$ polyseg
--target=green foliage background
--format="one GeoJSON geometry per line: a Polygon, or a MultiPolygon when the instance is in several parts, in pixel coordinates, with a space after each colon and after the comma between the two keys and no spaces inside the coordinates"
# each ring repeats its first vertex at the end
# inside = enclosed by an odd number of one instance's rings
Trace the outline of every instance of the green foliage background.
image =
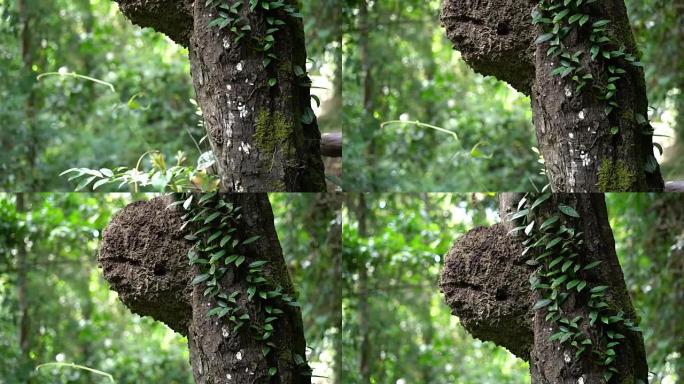
{"type": "MultiPolygon", "coordinates": [[[[461,235],[478,225],[489,225],[498,220],[496,199],[493,195],[477,194],[366,194],[368,236],[359,236],[358,195],[352,194],[345,200],[343,234],[344,263],[343,327],[345,383],[364,383],[360,373],[362,329],[360,325],[361,296],[368,299],[369,381],[378,384],[431,383],[472,384],[529,383],[528,365],[493,343],[475,340],[464,330],[445,304],[437,285],[444,254],[461,235]],[[360,281],[360,269],[366,269],[368,276],[365,292],[360,281]]],[[[641,317],[652,383],[675,383],[684,378],[682,311],[680,303],[684,294],[682,283],[684,244],[684,196],[679,194],[608,194],[606,198],[617,251],[634,305],[641,317]]]]}

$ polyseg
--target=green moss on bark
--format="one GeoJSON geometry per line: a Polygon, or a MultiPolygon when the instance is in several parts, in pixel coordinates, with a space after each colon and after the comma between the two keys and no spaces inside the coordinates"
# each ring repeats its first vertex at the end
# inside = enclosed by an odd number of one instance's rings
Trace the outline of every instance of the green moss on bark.
{"type": "Polygon", "coordinates": [[[602,192],[620,192],[629,191],[635,180],[635,174],[621,161],[613,161],[605,158],[600,165],[598,177],[598,189],[602,192]]]}
{"type": "Polygon", "coordinates": [[[259,153],[270,161],[277,150],[282,151],[286,158],[291,158],[294,154],[294,148],[291,142],[291,138],[293,130],[293,124],[279,112],[271,113],[265,110],[260,110],[257,115],[255,126],[254,140],[259,153]]]}

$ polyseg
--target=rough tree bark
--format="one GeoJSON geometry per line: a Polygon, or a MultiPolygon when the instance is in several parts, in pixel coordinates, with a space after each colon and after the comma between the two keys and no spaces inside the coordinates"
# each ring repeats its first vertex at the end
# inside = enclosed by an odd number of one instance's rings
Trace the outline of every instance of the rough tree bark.
{"type": "MultiPolygon", "coordinates": [[[[299,384],[310,383],[310,376],[302,375],[301,367],[295,367],[294,354],[305,357],[305,343],[300,310],[284,304],[280,307],[286,313],[278,318],[271,341],[276,344],[275,351],[266,358],[261,354],[265,343],[252,335],[248,328],[234,332],[226,319],[206,316],[208,310],[216,305],[203,295],[204,288],[201,284],[191,287],[191,281],[196,272],[188,265],[187,252],[193,244],[184,239],[185,234],[181,229],[183,212],[172,208],[167,208],[173,199],[166,197],[131,204],[116,215],[104,232],[98,260],[107,280],[123,302],[132,312],[161,321],[180,334],[187,336],[193,372],[197,384],[238,383],[268,383],[299,384]],[[277,366],[277,375],[269,377],[269,366],[277,366]]],[[[264,277],[281,285],[288,294],[295,295],[274,227],[271,207],[266,194],[234,194],[229,197],[235,205],[242,207],[244,224],[237,231],[248,237],[258,234],[262,237],[245,247],[244,254],[249,258],[270,261],[264,277]]],[[[220,282],[223,289],[229,292],[238,291],[242,293],[238,302],[241,307],[248,309],[252,321],[263,321],[264,311],[259,309],[256,302],[246,302],[247,284],[229,271],[220,282]]]]}
{"type": "MultiPolygon", "coordinates": [[[[545,320],[546,310],[532,311],[533,304],[538,300],[528,281],[535,268],[526,265],[522,255],[522,239],[508,233],[513,225],[504,221],[505,215],[514,210],[521,196],[512,194],[502,194],[500,201],[501,223],[488,228],[475,228],[457,240],[447,256],[440,283],[440,287],[453,314],[459,317],[464,327],[475,337],[504,347],[523,360],[530,362],[532,383],[538,384],[605,383],[599,368],[591,359],[593,355],[586,353],[575,359],[572,347],[562,346],[556,341],[550,342],[549,337],[558,330],[545,320]]],[[[603,194],[558,194],[553,196],[554,203],[564,202],[573,205],[581,217],[578,230],[584,232],[585,254],[588,260],[603,260],[601,265],[586,273],[590,286],[609,285],[606,296],[609,304],[618,311],[623,311],[627,320],[636,318],[615,251],[614,241],[608,218],[603,194]]],[[[647,383],[648,372],[642,334],[625,329],[620,331],[627,337],[617,351],[616,366],[620,372],[609,382],[614,383],[647,383]]],[[[572,295],[562,309],[572,318],[577,315],[589,318],[581,296],[572,295]]],[[[583,330],[595,341],[594,345],[605,345],[605,336],[601,336],[599,322],[590,329],[583,323],[583,330]]]]}
{"type": "MultiPolygon", "coordinates": [[[[150,27],[165,34],[178,43],[189,48],[194,87],[202,110],[209,140],[217,161],[222,190],[230,192],[307,191],[325,191],[326,187],[319,143],[321,138],[315,118],[308,124],[302,122],[302,116],[310,105],[310,88],[302,85],[303,78],[296,75],[295,67],[306,68],[306,56],[303,27],[300,20],[282,14],[280,18],[287,23],[276,34],[274,51],[278,58],[266,71],[263,66],[264,54],[251,46],[248,37],[237,43],[228,27],[222,30],[207,25],[217,16],[216,10],[208,8],[205,1],[137,0],[117,0],[122,12],[134,23],[143,27],[150,27]],[[268,84],[270,77],[278,81],[273,87],[268,84]]],[[[249,2],[245,0],[226,0],[228,4],[244,1],[243,16],[250,21],[253,34],[261,35],[267,29],[266,18],[260,6],[253,12],[248,12],[249,2]]]]}
{"type": "MultiPolygon", "coordinates": [[[[622,65],[627,72],[617,84],[616,100],[620,106],[608,117],[604,112],[604,104],[591,93],[590,86],[578,94],[570,80],[563,80],[549,73],[558,66],[558,60],[547,57],[548,44],[535,45],[534,41],[542,29],[532,25],[531,13],[538,1],[498,0],[490,1],[468,0],[445,0],[440,18],[449,38],[474,70],[484,75],[492,75],[508,83],[519,91],[530,96],[537,138],[553,192],[661,191],[664,185],[658,167],[653,173],[645,172],[645,165],[653,154],[652,137],[642,133],[644,127],[638,124],[636,114],[647,116],[648,105],[643,70],[630,65],[622,65]],[[611,127],[618,127],[619,131],[613,135],[611,127]]],[[[637,49],[632,33],[623,0],[608,0],[594,3],[591,8],[592,21],[603,19],[612,20],[610,32],[615,40],[626,47],[627,52],[636,54],[637,49]]],[[[572,33],[563,41],[573,52],[580,49],[588,53],[591,48],[588,35],[585,30],[572,33]]],[[[586,53],[582,60],[595,79],[607,79],[607,69],[590,61],[586,53]]]]}

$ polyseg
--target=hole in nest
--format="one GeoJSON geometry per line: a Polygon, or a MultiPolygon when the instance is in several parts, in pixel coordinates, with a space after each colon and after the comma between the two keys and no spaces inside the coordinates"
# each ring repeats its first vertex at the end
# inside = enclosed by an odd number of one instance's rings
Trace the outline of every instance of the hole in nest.
{"type": "Polygon", "coordinates": [[[496,31],[498,35],[506,35],[510,33],[511,32],[510,29],[509,25],[505,22],[501,22],[497,24],[497,26],[496,31]]]}
{"type": "Polygon", "coordinates": [[[502,301],[507,299],[509,297],[505,288],[499,287],[501,288],[497,288],[495,295],[495,299],[499,301],[502,301]]]}
{"type": "Polygon", "coordinates": [[[166,274],[167,273],[166,268],[163,264],[156,264],[154,268],[154,275],[158,276],[162,276],[166,274]]]}

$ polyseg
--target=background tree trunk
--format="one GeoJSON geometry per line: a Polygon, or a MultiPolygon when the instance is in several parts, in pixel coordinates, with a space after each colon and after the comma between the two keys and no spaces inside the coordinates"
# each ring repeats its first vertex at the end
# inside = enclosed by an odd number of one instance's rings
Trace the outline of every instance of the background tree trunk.
{"type": "MultiPolygon", "coordinates": [[[[558,331],[555,326],[545,320],[546,310],[532,311],[532,306],[536,299],[536,293],[530,289],[528,279],[534,270],[525,264],[526,259],[521,256],[523,239],[509,234],[510,224],[502,223],[489,228],[475,228],[459,239],[448,253],[440,285],[448,304],[467,330],[475,337],[493,342],[508,349],[519,357],[529,362],[533,383],[606,383],[590,353],[586,353],[575,359],[573,349],[548,340],[551,335],[558,331]]],[[[615,251],[613,236],[608,220],[604,197],[600,194],[553,194],[552,206],[563,203],[573,206],[580,215],[578,231],[584,232],[584,259],[593,261],[602,260],[600,266],[584,273],[589,286],[608,285],[607,302],[617,311],[623,311],[625,319],[637,320],[629,297],[615,251]]],[[[622,383],[647,383],[648,370],[641,333],[620,329],[625,338],[618,348],[616,363],[619,373],[609,382],[622,383]]],[[[580,314],[587,318],[584,296],[572,294],[562,309],[571,317],[580,314]]],[[[599,321],[592,327],[583,326],[583,332],[591,337],[595,345],[605,345],[606,338],[599,321]]],[[[500,213],[514,211],[519,197],[503,194],[500,203],[500,213]]]]}
{"type": "MultiPolygon", "coordinates": [[[[637,114],[647,117],[647,100],[643,70],[623,62],[620,66],[628,72],[617,83],[616,100],[620,106],[609,116],[604,112],[605,103],[597,100],[590,84],[578,95],[573,82],[550,74],[558,65],[558,59],[547,56],[548,44],[535,45],[534,40],[542,32],[531,24],[531,12],[537,2],[531,1],[498,0],[486,2],[474,2],[470,0],[449,0],[444,2],[441,18],[449,38],[474,70],[484,75],[493,75],[531,97],[535,129],[551,186],[554,192],[659,191],[663,190],[663,181],[658,167],[651,173],[644,168],[653,156],[652,136],[643,134],[645,127],[638,122],[637,114]],[[618,129],[616,133],[610,132],[614,126],[618,129]]],[[[611,0],[591,5],[591,23],[601,19],[611,20],[611,35],[617,43],[625,46],[627,52],[636,55],[637,51],[623,0],[611,0]]],[[[585,29],[578,33],[573,31],[563,42],[573,51],[584,50],[582,61],[597,81],[609,78],[607,66],[589,62],[590,41],[585,29]]]]}
{"type": "MultiPolygon", "coordinates": [[[[361,337],[359,351],[359,370],[363,384],[371,384],[371,362],[369,338],[369,328],[368,275],[365,263],[359,267],[358,290],[359,332],[361,337]]],[[[367,219],[368,209],[366,203],[364,194],[358,194],[358,203],[356,213],[359,227],[358,231],[360,239],[368,237],[367,226],[367,219]]]]}
{"type": "MultiPolygon", "coordinates": [[[[143,27],[148,26],[168,35],[177,42],[189,47],[193,81],[210,143],[217,160],[218,172],[221,178],[221,190],[227,192],[261,192],[280,191],[323,192],[326,187],[322,160],[319,146],[321,137],[315,118],[308,124],[303,117],[310,107],[310,90],[307,77],[297,75],[297,67],[304,71],[306,67],[306,54],[303,27],[298,19],[286,16],[282,10],[274,11],[286,24],[275,35],[274,53],[278,56],[266,70],[263,64],[265,54],[254,47],[248,36],[237,42],[229,27],[222,30],[207,25],[216,17],[216,9],[207,8],[206,2],[176,2],[168,0],[118,0],[122,12],[133,22],[143,27]],[[274,85],[269,84],[271,78],[276,80],[274,85]]],[[[249,21],[253,34],[264,34],[267,28],[265,11],[259,7],[250,13],[247,1],[241,13],[249,21]]]]}
{"type": "MultiPolygon", "coordinates": [[[[122,301],[132,312],[164,322],[177,332],[187,335],[194,377],[197,384],[222,383],[310,383],[307,366],[295,364],[295,353],[305,359],[305,342],[300,309],[281,303],[277,306],[285,312],[274,324],[275,331],[270,340],[277,346],[266,358],[262,352],[265,342],[257,339],[248,325],[236,333],[226,318],[206,317],[207,311],[217,304],[203,295],[204,286],[200,284],[192,287],[190,282],[195,275],[187,260],[187,252],[192,245],[183,238],[181,212],[166,208],[173,201],[168,198],[157,198],[147,202],[133,203],[117,214],[105,230],[98,260],[102,266],[105,277],[122,301]],[[277,373],[272,378],[269,374],[269,367],[277,367],[277,373]]],[[[249,259],[268,260],[267,279],[283,287],[286,294],[295,295],[274,227],[271,207],[266,194],[235,194],[228,197],[235,205],[242,207],[243,222],[237,233],[246,238],[257,234],[262,237],[241,251],[249,259]]],[[[263,322],[264,313],[259,300],[247,301],[247,283],[228,271],[221,281],[222,291],[240,291],[238,304],[250,314],[250,322],[263,322]]]]}
{"type": "MultiPolygon", "coordinates": [[[[32,383],[32,378],[33,362],[31,358],[29,305],[28,298],[28,259],[26,238],[22,237],[18,239],[17,254],[17,294],[18,314],[17,318],[18,326],[18,333],[17,338],[21,355],[21,362],[22,366],[19,372],[26,373],[26,377],[22,378],[25,383],[32,383]]],[[[25,214],[27,208],[24,194],[19,192],[16,196],[16,211],[20,214],[25,214]]]]}

